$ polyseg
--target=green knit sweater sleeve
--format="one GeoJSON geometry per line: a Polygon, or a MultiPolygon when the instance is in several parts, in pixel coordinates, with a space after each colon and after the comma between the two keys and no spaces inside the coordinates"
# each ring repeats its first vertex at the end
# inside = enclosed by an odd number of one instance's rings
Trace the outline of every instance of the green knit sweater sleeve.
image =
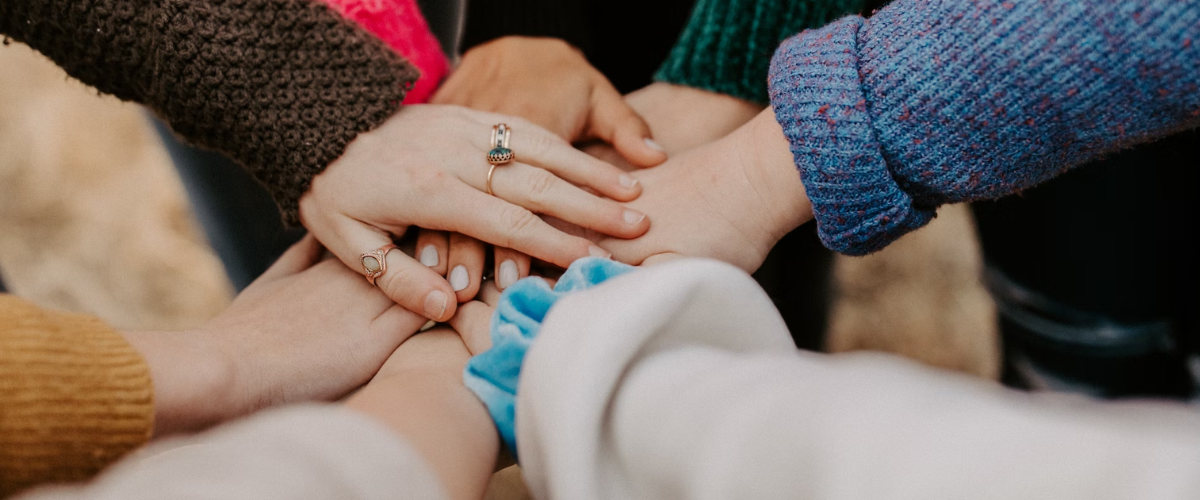
{"type": "Polygon", "coordinates": [[[775,50],[784,39],[806,29],[817,27],[846,14],[858,12],[863,8],[864,0],[699,0],[694,7],[691,17],[680,38],[655,76],[655,80],[714,91],[762,104],[768,103],[767,74],[771,58],[775,50]]]}

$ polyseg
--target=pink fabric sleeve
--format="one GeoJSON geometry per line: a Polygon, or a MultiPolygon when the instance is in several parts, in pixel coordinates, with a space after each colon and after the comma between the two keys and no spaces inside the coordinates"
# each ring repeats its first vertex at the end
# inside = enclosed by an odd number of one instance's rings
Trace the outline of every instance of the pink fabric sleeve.
{"type": "Polygon", "coordinates": [[[419,8],[414,0],[323,0],[331,7],[347,18],[356,22],[383,41],[420,70],[421,75],[404,99],[403,104],[416,104],[428,102],[450,69],[449,62],[419,8]]]}

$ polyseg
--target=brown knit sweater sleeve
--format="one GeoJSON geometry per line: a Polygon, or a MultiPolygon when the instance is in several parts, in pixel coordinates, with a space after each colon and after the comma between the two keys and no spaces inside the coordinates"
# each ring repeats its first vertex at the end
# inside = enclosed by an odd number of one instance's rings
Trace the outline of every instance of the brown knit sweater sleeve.
{"type": "Polygon", "coordinates": [[[94,318],[81,315],[48,312],[13,296],[0,294],[0,499],[29,486],[51,482],[76,481],[86,479],[149,439],[154,423],[153,391],[148,365],[121,334],[94,318]]]}
{"type": "Polygon", "coordinates": [[[419,72],[377,39],[316,0],[0,0],[0,33],[27,44],[54,60],[74,77],[120,99],[140,102],[155,110],[188,142],[224,153],[245,166],[270,191],[289,223],[297,223],[297,199],[306,191],[313,176],[338,157],[355,136],[380,124],[397,109],[419,72]]]}

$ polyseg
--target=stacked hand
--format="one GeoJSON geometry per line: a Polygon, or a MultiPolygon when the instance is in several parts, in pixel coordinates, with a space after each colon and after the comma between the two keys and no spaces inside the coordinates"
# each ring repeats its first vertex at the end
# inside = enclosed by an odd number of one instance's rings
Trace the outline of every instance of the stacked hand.
{"type": "Polygon", "coordinates": [[[645,193],[629,205],[656,221],[647,234],[633,240],[622,240],[593,235],[600,245],[613,253],[614,258],[628,263],[639,264],[678,255],[715,258],[731,263],[751,272],[759,267],[774,244],[788,232],[812,218],[811,209],[782,131],[770,110],[766,110],[753,120],[722,139],[675,156],[661,166],[632,173],[645,186],[645,193]]]}
{"type": "MultiPolygon", "coordinates": [[[[626,209],[616,202],[637,198],[642,188],[621,170],[573,148],[568,142],[522,119],[450,106],[406,106],[379,128],[358,136],[347,148],[344,155],[313,179],[311,188],[300,200],[301,222],[350,269],[363,270],[362,254],[382,247],[414,226],[432,230],[457,232],[505,248],[511,248],[563,267],[583,256],[608,254],[586,240],[556,231],[536,215],[550,215],[605,234],[625,238],[640,236],[650,225],[643,215],[626,209]],[[489,140],[494,124],[505,123],[514,129],[510,146],[517,160],[497,168],[492,185],[494,196],[486,192],[489,140]]],[[[451,242],[428,237],[442,257],[433,269],[396,250],[386,254],[387,271],[375,282],[388,297],[410,310],[437,321],[447,320],[456,310],[455,290],[438,273],[443,263],[452,264],[442,252],[451,242]]],[[[483,268],[479,258],[476,269],[483,268]]]]}
{"type": "Polygon", "coordinates": [[[561,267],[584,255],[611,255],[631,264],[674,254],[715,257],[754,270],[780,236],[808,218],[810,210],[781,131],[769,111],[741,128],[762,107],[729,96],[665,83],[655,83],[624,98],[574,49],[558,40],[509,37],[473,49],[434,100],[476,106],[485,112],[445,105],[407,106],[378,129],[358,136],[341,158],[313,180],[312,188],[301,200],[301,220],[349,268],[363,270],[362,254],[386,245],[412,228],[420,228],[414,257],[395,251],[386,254],[386,270],[375,283],[395,302],[432,320],[446,321],[460,304],[476,296],[485,275],[485,244],[494,245],[496,282],[502,290],[530,272],[531,256],[561,267]],[[514,131],[511,147],[518,161],[498,167],[491,186],[494,196],[486,193],[490,131],[498,123],[507,123],[514,131]],[[607,141],[579,152],[568,141],[596,140],[607,141]],[[621,171],[654,165],[665,159],[665,150],[677,156],[659,167],[631,173],[621,171]],[[651,129],[663,139],[664,147],[648,139],[651,129]],[[519,114],[521,119],[489,111],[519,114]]]}

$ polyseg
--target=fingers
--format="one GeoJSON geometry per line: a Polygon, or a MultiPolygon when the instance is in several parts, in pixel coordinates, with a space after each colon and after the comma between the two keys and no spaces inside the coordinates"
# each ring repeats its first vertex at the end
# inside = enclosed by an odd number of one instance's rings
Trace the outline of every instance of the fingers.
{"type": "Polygon", "coordinates": [[[593,195],[555,176],[548,171],[521,163],[513,163],[497,168],[493,174],[492,185],[493,192],[496,196],[541,214],[547,214],[571,223],[605,234],[622,238],[635,238],[643,234],[649,229],[650,223],[642,213],[625,207],[616,202],[593,195]]]}
{"type": "Polygon", "coordinates": [[[589,124],[590,135],[609,143],[632,165],[640,167],[650,167],[660,164],[668,158],[663,148],[651,139],[651,132],[649,127],[639,114],[630,107],[616,89],[608,85],[593,90],[592,108],[589,124]]]}
{"type": "Polygon", "coordinates": [[[397,347],[418,331],[428,321],[424,316],[410,311],[398,305],[392,305],[389,309],[374,320],[371,325],[372,333],[378,336],[385,336],[393,341],[397,347]]]}
{"type": "Polygon", "coordinates": [[[553,228],[539,217],[528,210],[462,184],[456,184],[448,187],[439,200],[451,204],[438,207],[429,216],[430,223],[445,229],[471,235],[488,243],[522,252],[534,257],[566,268],[576,259],[588,256],[609,257],[609,252],[593,244],[587,239],[568,235],[553,228]]]}
{"type": "MultiPolygon", "coordinates": [[[[457,303],[449,283],[433,270],[425,266],[418,261],[398,250],[392,250],[385,255],[386,271],[374,281],[376,286],[395,302],[409,310],[436,321],[444,321],[454,313],[457,303]]],[[[380,230],[355,220],[343,217],[336,222],[337,239],[329,244],[332,251],[350,268],[361,272],[364,268],[360,255],[391,243],[391,237],[380,230]]]]}
{"type": "Polygon", "coordinates": [[[456,302],[461,303],[466,302],[475,297],[479,290],[484,270],[486,251],[485,244],[474,238],[457,233],[449,233],[449,273],[448,277],[450,285],[456,295],[456,302]]]}
{"type": "Polygon", "coordinates": [[[446,276],[448,268],[447,259],[449,244],[449,238],[446,232],[421,229],[418,233],[415,251],[418,261],[440,275],[446,276]]]}
{"type": "Polygon", "coordinates": [[[479,296],[479,300],[492,307],[495,307],[498,303],[501,296],[501,292],[493,280],[484,283],[481,288],[479,296]]]}
{"type": "Polygon", "coordinates": [[[580,186],[584,186],[615,200],[622,201],[630,201],[640,195],[641,187],[637,180],[620,169],[574,148],[569,143],[547,131],[528,122],[523,121],[512,132],[510,147],[519,161],[544,169],[565,180],[580,186]]]}
{"type": "Polygon", "coordinates": [[[471,355],[478,355],[491,347],[490,330],[490,324],[494,307],[478,301],[472,301],[462,305],[458,313],[448,321],[450,326],[458,332],[471,355]]]}
{"type": "Polygon", "coordinates": [[[520,279],[529,275],[531,261],[529,256],[519,252],[500,247],[495,247],[494,252],[495,271],[494,269],[495,282],[500,290],[506,289],[520,279]]]}
{"type": "Polygon", "coordinates": [[[309,233],[283,253],[276,262],[269,267],[256,281],[266,282],[299,273],[310,267],[320,259],[324,249],[313,235],[309,233]]]}

